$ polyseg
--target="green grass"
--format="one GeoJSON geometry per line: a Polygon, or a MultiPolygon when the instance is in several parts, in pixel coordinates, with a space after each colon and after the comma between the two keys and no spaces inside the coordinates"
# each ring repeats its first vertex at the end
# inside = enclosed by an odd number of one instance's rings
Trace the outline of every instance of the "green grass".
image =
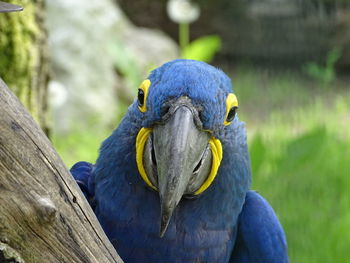
{"type": "Polygon", "coordinates": [[[127,110],[128,106],[124,102],[120,102],[118,108],[115,113],[115,123],[106,124],[106,126],[97,126],[95,121],[98,116],[87,116],[86,121],[86,127],[74,127],[69,133],[57,134],[54,129],[51,138],[52,142],[55,148],[68,168],[72,167],[77,161],[85,161],[95,163],[98,156],[100,145],[112,132],[118,125],[127,110]]]}
{"type": "Polygon", "coordinates": [[[305,263],[348,262],[347,254],[350,243],[350,132],[349,126],[350,106],[350,91],[346,92],[342,86],[335,85],[327,90],[317,90],[317,83],[312,83],[308,81],[288,75],[280,76],[273,78],[264,74],[255,74],[244,72],[238,72],[241,77],[236,84],[237,93],[241,95],[240,101],[243,118],[247,123],[253,175],[253,189],[257,190],[272,204],[284,227],[288,240],[291,262],[305,263]]]}
{"type": "MultiPolygon", "coordinates": [[[[240,105],[239,118],[247,123],[249,146],[251,156],[253,176],[253,189],[258,190],[273,206],[284,227],[288,239],[291,262],[300,263],[327,263],[332,262],[343,263],[348,262],[348,248],[350,244],[350,110],[350,90],[345,90],[345,85],[338,81],[326,88],[292,73],[276,75],[268,72],[258,71],[243,68],[234,73],[233,78],[240,105]]],[[[91,126],[91,130],[76,131],[69,135],[53,137],[55,146],[68,167],[80,160],[94,162],[98,154],[99,144],[110,134],[111,129],[91,126]]]]}
{"type": "Polygon", "coordinates": [[[106,129],[98,130],[93,128],[89,131],[82,129],[77,129],[68,134],[64,135],[60,135],[54,134],[52,140],[55,148],[60,155],[64,162],[68,168],[72,167],[76,162],[81,161],[86,161],[94,163],[97,158],[100,145],[103,140],[109,135],[106,129]]]}

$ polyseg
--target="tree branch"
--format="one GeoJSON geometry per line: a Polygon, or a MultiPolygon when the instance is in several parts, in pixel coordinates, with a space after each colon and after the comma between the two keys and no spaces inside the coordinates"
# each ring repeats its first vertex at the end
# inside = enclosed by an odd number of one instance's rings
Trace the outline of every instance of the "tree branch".
{"type": "Polygon", "coordinates": [[[77,263],[104,262],[122,262],[104,233],[93,212],[67,169],[47,138],[18,100],[0,78],[0,262],[73,262],[77,263]]]}

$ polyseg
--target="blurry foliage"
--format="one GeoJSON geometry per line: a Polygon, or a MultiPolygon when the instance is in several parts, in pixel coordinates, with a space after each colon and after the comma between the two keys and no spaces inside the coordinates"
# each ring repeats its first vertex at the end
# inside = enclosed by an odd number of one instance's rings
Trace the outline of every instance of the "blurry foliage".
{"type": "MultiPolygon", "coordinates": [[[[67,134],[57,133],[53,133],[51,140],[56,150],[59,154],[68,168],[72,167],[75,163],[81,160],[93,163],[97,162],[96,161],[101,143],[110,135],[114,127],[96,126],[96,120],[99,116],[89,116],[87,119],[90,129],[88,130],[79,126],[73,127],[71,131],[67,134]]],[[[117,122],[122,118],[120,117],[117,122]]]]}
{"type": "Polygon", "coordinates": [[[111,46],[111,52],[117,73],[123,77],[126,82],[132,87],[138,87],[142,79],[142,74],[139,69],[137,62],[137,61],[133,55],[129,51],[122,42],[116,39],[111,46]]]}
{"type": "MultiPolygon", "coordinates": [[[[252,154],[252,163],[258,162],[260,167],[253,166],[253,187],[269,200],[276,211],[285,229],[289,245],[289,251],[291,262],[308,263],[344,262],[350,240],[350,233],[345,230],[350,228],[350,197],[348,191],[350,184],[348,175],[350,168],[350,138],[341,138],[333,129],[337,127],[314,126],[304,133],[296,136],[289,135],[280,140],[270,137],[268,130],[264,131],[264,135],[260,139],[260,144],[254,143],[250,145],[252,154]]],[[[280,130],[287,133],[288,125],[280,130]]]]}
{"type": "Polygon", "coordinates": [[[303,68],[304,71],[311,77],[318,81],[325,87],[335,80],[336,78],[335,63],[340,59],[341,55],[341,50],[338,48],[334,48],[328,52],[325,65],[324,66],[314,62],[307,63],[303,68]]]}
{"type": "Polygon", "coordinates": [[[187,59],[191,59],[203,61],[208,63],[212,61],[216,53],[220,50],[221,46],[221,40],[219,36],[215,35],[209,35],[211,36],[207,36],[201,37],[193,41],[184,48],[183,53],[183,58],[187,59]]]}
{"type": "Polygon", "coordinates": [[[306,263],[323,263],[334,262],[345,263],[350,241],[350,194],[348,190],[350,186],[350,131],[348,127],[350,112],[350,107],[348,103],[350,96],[349,92],[344,92],[343,88],[347,85],[335,80],[332,91],[326,89],[314,91],[318,84],[309,81],[292,74],[280,75],[272,75],[268,72],[263,71],[256,74],[245,70],[236,72],[235,89],[239,97],[241,119],[247,121],[247,126],[253,174],[253,189],[258,191],[271,203],[284,227],[287,237],[291,262],[306,263]]]}
{"type": "MultiPolygon", "coordinates": [[[[344,40],[337,40],[344,37],[343,28],[339,27],[338,19],[340,14],[350,10],[349,0],[317,0],[303,1],[299,0],[283,1],[272,1],[268,0],[260,1],[234,0],[236,1],[224,0],[213,1],[205,0],[194,0],[201,7],[201,16],[195,23],[191,24],[191,41],[201,36],[215,34],[219,35],[222,40],[222,48],[216,58],[216,62],[236,61],[241,62],[247,59],[251,60],[264,66],[296,68],[300,69],[303,64],[312,61],[320,63],[325,53],[335,45],[342,45],[344,40]]],[[[173,23],[166,15],[166,1],[152,0],[119,0],[120,4],[132,21],[137,25],[155,28],[159,28],[175,39],[178,40],[178,33],[177,24],[173,23]]],[[[349,65],[349,58],[343,63],[349,65]]],[[[347,23],[344,28],[349,28],[347,23]]]]}

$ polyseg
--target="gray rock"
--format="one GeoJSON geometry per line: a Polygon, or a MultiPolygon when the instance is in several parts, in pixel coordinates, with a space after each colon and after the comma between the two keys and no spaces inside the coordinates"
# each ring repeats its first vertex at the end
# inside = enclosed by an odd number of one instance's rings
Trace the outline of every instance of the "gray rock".
{"type": "Polygon", "coordinates": [[[177,57],[179,53],[177,45],[161,32],[149,29],[135,27],[126,17],[113,0],[88,1],[78,0],[47,0],[47,14],[49,37],[49,48],[53,80],[50,86],[51,90],[50,97],[54,119],[54,131],[62,133],[69,131],[75,127],[87,127],[94,119],[94,125],[105,125],[109,123],[114,123],[118,104],[116,92],[126,92],[129,97],[134,97],[137,89],[134,83],[130,84],[116,75],[115,70],[119,58],[113,53],[112,48],[116,43],[132,57],[136,66],[132,68],[139,73],[140,81],[147,76],[149,70],[177,57]]]}

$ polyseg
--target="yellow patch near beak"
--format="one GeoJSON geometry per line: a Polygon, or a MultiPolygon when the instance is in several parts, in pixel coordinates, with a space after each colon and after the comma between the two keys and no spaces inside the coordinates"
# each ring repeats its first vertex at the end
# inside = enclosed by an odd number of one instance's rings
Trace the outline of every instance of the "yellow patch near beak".
{"type": "Polygon", "coordinates": [[[150,128],[142,128],[139,132],[136,139],[136,160],[138,169],[140,174],[142,178],[148,186],[155,190],[157,190],[157,188],[153,185],[148,177],[143,164],[143,158],[144,148],[147,141],[149,135],[152,131],[152,129],[150,128]]]}
{"type": "MultiPolygon", "coordinates": [[[[223,156],[222,145],[219,139],[211,137],[209,141],[210,148],[212,153],[212,162],[211,169],[210,173],[207,178],[197,191],[194,192],[194,195],[198,195],[202,193],[211,185],[215,178],[221,162],[223,156]]],[[[142,178],[147,185],[151,188],[157,191],[158,190],[156,186],[152,184],[146,172],[144,167],[143,160],[144,148],[147,141],[149,135],[153,130],[150,128],[141,128],[137,136],[136,141],[136,159],[138,170],[142,178]]]]}
{"type": "Polygon", "coordinates": [[[209,140],[210,147],[212,154],[212,163],[211,170],[209,175],[202,185],[194,194],[197,195],[201,194],[203,192],[211,185],[215,178],[222,159],[223,154],[222,147],[220,140],[213,137],[209,140]]]}

